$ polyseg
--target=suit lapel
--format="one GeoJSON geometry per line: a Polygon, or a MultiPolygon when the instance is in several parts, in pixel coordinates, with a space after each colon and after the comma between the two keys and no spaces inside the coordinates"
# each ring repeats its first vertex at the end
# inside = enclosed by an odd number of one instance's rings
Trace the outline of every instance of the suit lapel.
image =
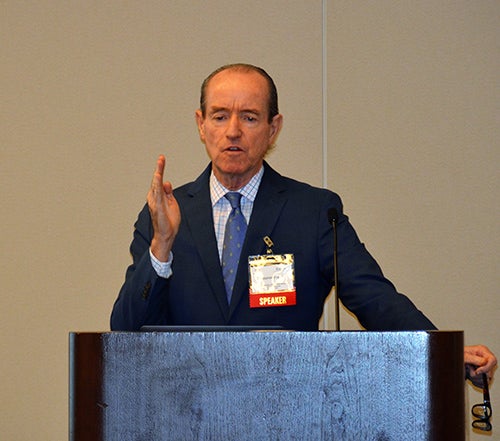
{"type": "Polygon", "coordinates": [[[211,166],[209,165],[187,192],[187,196],[183,204],[183,220],[193,239],[194,244],[198,252],[212,292],[216,299],[227,321],[229,317],[229,308],[227,301],[216,240],[214,229],[213,216],[209,187],[209,178],[211,170],[211,166]]]}

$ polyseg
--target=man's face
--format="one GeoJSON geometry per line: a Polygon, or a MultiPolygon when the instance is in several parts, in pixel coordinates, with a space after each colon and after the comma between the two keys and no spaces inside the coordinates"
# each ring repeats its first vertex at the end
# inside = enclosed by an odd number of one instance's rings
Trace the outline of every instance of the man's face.
{"type": "Polygon", "coordinates": [[[229,69],[216,74],[209,82],[206,91],[206,104],[205,117],[198,109],[196,116],[200,137],[212,162],[213,171],[218,180],[228,189],[235,190],[245,185],[258,171],[262,165],[264,156],[277,137],[281,128],[282,116],[277,114],[269,123],[268,118],[268,87],[266,79],[256,72],[229,69]]]}

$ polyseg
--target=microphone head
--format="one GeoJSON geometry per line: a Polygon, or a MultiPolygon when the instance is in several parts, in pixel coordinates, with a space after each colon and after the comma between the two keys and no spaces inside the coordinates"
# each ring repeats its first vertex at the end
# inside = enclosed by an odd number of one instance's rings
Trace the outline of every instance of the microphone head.
{"type": "Polygon", "coordinates": [[[332,208],[329,208],[327,213],[328,215],[328,220],[330,224],[337,221],[338,219],[338,213],[335,207],[330,207],[332,208]]]}

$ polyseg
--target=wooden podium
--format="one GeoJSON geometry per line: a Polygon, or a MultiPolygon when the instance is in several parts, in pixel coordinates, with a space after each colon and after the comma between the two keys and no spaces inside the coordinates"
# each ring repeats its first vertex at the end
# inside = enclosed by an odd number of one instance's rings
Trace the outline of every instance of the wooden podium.
{"type": "Polygon", "coordinates": [[[325,332],[262,332],[70,333],[70,352],[69,433],[72,441],[319,441],[465,441],[463,332],[325,332]]]}

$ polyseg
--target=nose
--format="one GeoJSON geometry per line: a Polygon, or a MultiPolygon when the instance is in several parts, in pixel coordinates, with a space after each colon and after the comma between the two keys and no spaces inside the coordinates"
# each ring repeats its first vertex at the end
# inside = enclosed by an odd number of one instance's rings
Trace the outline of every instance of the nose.
{"type": "Polygon", "coordinates": [[[240,120],[238,116],[239,115],[234,114],[229,118],[227,127],[226,134],[227,137],[232,139],[237,138],[241,136],[241,131],[240,120]]]}

